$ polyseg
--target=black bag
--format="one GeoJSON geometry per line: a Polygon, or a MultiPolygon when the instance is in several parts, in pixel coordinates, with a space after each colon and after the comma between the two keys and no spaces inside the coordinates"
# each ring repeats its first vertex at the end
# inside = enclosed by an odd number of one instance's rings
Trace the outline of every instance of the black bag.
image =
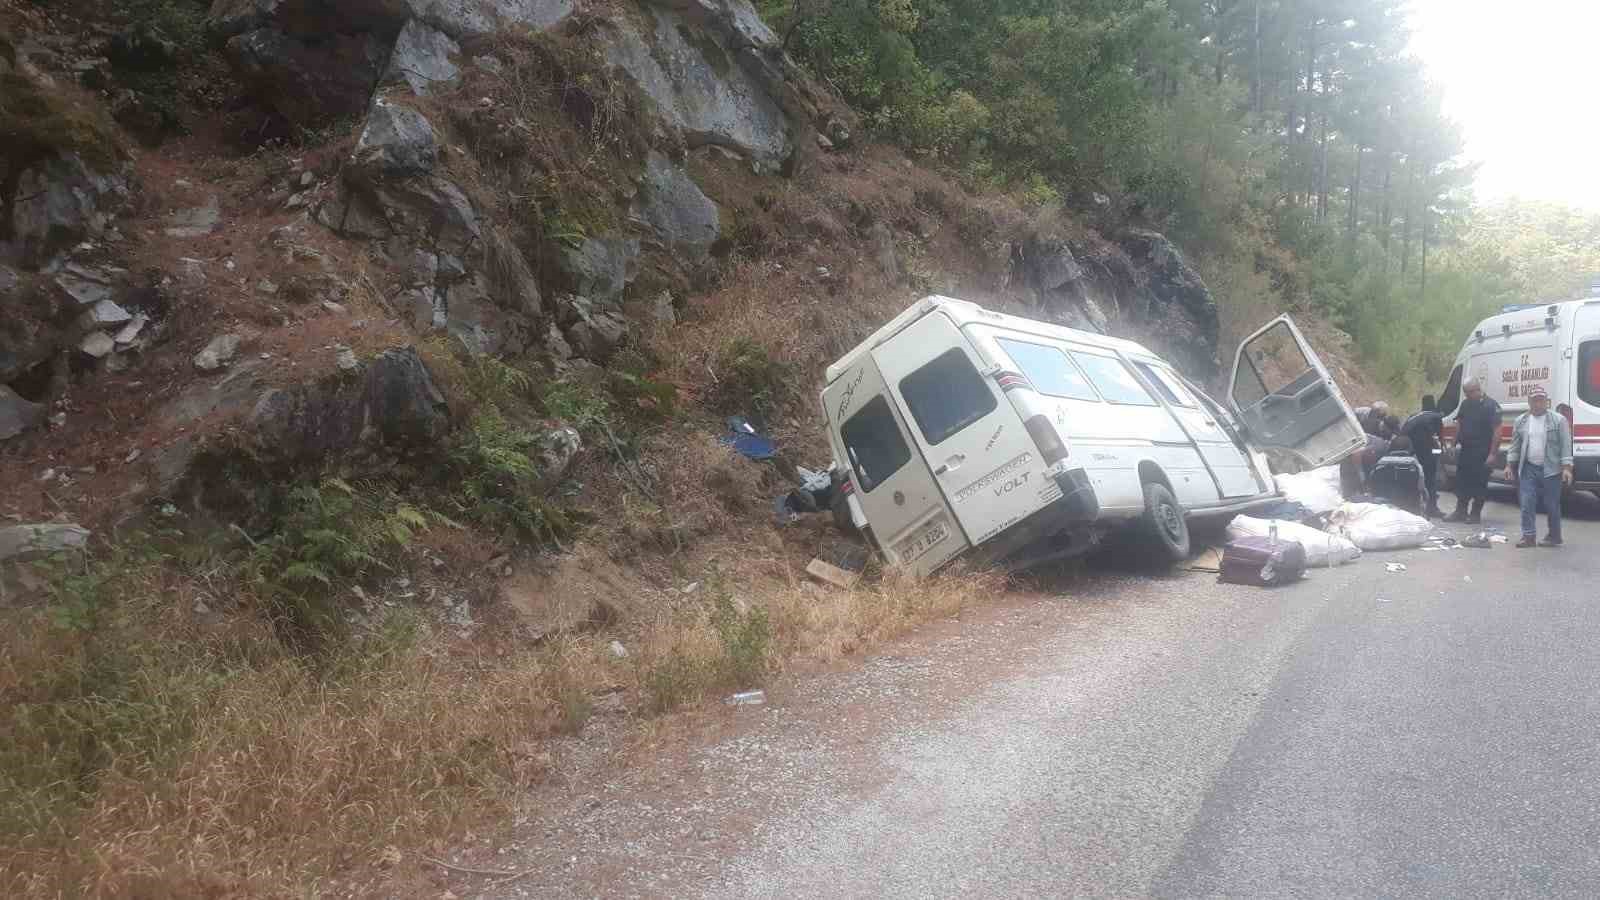
{"type": "Polygon", "coordinates": [[[1230,541],[1224,549],[1219,580],[1225,583],[1261,586],[1275,586],[1295,582],[1304,577],[1306,566],[1305,548],[1297,541],[1284,540],[1271,536],[1262,537],[1248,536],[1230,541]]]}
{"type": "Polygon", "coordinates": [[[1371,493],[1382,501],[1419,515],[1426,505],[1425,477],[1421,464],[1413,455],[1388,455],[1381,458],[1373,470],[1369,480],[1371,493]]]}

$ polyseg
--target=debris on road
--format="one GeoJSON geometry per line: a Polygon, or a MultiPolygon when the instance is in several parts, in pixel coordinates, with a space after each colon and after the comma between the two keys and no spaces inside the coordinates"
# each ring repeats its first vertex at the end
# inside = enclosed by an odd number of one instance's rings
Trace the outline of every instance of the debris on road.
{"type": "Polygon", "coordinates": [[[721,439],[722,443],[730,447],[736,452],[754,461],[765,461],[773,459],[777,454],[776,445],[773,440],[760,434],[750,422],[742,417],[735,416],[727,419],[729,433],[721,439]]]}
{"type": "Polygon", "coordinates": [[[1390,573],[1403,573],[1407,571],[1407,565],[1392,562],[1385,565],[1386,571],[1390,573]]]}
{"type": "Polygon", "coordinates": [[[757,706],[765,704],[766,698],[763,690],[753,690],[732,694],[725,702],[731,706],[757,706]]]}
{"type": "Polygon", "coordinates": [[[1209,547],[1202,550],[1189,564],[1188,570],[1215,574],[1221,572],[1223,551],[1219,548],[1209,547]]]}
{"type": "Polygon", "coordinates": [[[852,572],[832,564],[819,558],[813,558],[806,568],[806,573],[813,578],[824,583],[843,590],[851,590],[860,578],[860,572],[852,572]]]}

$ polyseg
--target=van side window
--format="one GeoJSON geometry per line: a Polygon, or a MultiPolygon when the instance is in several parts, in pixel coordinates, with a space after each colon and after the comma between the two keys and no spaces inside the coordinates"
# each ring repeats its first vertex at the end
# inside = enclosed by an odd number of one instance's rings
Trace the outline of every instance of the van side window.
{"type": "Polygon", "coordinates": [[[1070,355],[1088,376],[1090,380],[1106,400],[1115,404],[1149,406],[1157,406],[1156,402],[1121,360],[1075,352],[1070,355]]]}
{"type": "Polygon", "coordinates": [[[1580,398],[1589,405],[1600,407],[1600,341],[1587,341],[1580,346],[1579,365],[1578,390],[1580,398]]]}
{"type": "Polygon", "coordinates": [[[998,337],[997,343],[1011,358],[1036,391],[1042,394],[1076,400],[1099,401],[1098,397],[1090,383],[1062,351],[1048,346],[998,337]]]}
{"type": "Polygon", "coordinates": [[[863,492],[869,493],[905,465],[911,458],[911,453],[885,399],[881,394],[874,397],[844,423],[841,429],[841,435],[859,485],[863,492]]]}
{"type": "Polygon", "coordinates": [[[1457,365],[1451,372],[1446,385],[1440,395],[1438,402],[1438,411],[1443,415],[1448,416],[1454,413],[1460,405],[1461,390],[1463,371],[1462,366],[1457,365]]]}
{"type": "Polygon", "coordinates": [[[901,380],[899,388],[912,416],[930,446],[935,446],[994,411],[997,405],[994,395],[972,364],[964,351],[953,347],[901,380]]]}
{"type": "Polygon", "coordinates": [[[1197,408],[1197,404],[1187,391],[1171,374],[1160,368],[1137,361],[1136,366],[1147,378],[1161,396],[1170,404],[1187,408],[1197,408]]]}

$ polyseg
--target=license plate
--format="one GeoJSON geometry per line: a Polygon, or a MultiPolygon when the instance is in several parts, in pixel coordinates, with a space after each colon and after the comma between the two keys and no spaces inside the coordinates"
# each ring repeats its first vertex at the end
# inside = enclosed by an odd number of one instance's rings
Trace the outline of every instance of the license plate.
{"type": "Polygon", "coordinates": [[[939,518],[929,524],[914,536],[902,542],[897,549],[902,561],[907,563],[915,561],[949,537],[949,529],[947,521],[943,518],[939,518]]]}

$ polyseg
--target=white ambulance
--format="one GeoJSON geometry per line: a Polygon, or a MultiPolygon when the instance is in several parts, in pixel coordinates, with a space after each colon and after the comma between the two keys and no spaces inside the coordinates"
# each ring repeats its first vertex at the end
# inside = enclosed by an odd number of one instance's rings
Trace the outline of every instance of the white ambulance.
{"type": "Polygon", "coordinates": [[[1455,476],[1455,416],[1461,402],[1461,384],[1467,377],[1477,377],[1488,395],[1502,407],[1500,445],[1490,459],[1493,480],[1504,484],[1505,453],[1516,418],[1528,410],[1527,392],[1536,385],[1546,388],[1553,408],[1560,409],[1574,425],[1575,488],[1600,493],[1600,285],[1590,298],[1545,304],[1510,307],[1478,324],[1466,340],[1439,398],[1439,409],[1445,413],[1443,469],[1447,488],[1455,476]]]}
{"type": "Polygon", "coordinates": [[[1189,521],[1218,521],[1280,500],[1264,451],[1280,453],[1305,468],[1336,462],[1365,444],[1364,434],[1336,385],[1288,317],[1275,320],[1240,346],[1230,390],[1230,411],[1209,398],[1153,352],[1132,342],[993,312],[969,302],[938,296],[923,298],[828,368],[822,399],[838,471],[850,476],[840,487],[855,519],[889,563],[925,574],[962,555],[1015,568],[1086,550],[1112,529],[1135,524],[1168,559],[1184,559],[1189,553],[1189,521]]]}

